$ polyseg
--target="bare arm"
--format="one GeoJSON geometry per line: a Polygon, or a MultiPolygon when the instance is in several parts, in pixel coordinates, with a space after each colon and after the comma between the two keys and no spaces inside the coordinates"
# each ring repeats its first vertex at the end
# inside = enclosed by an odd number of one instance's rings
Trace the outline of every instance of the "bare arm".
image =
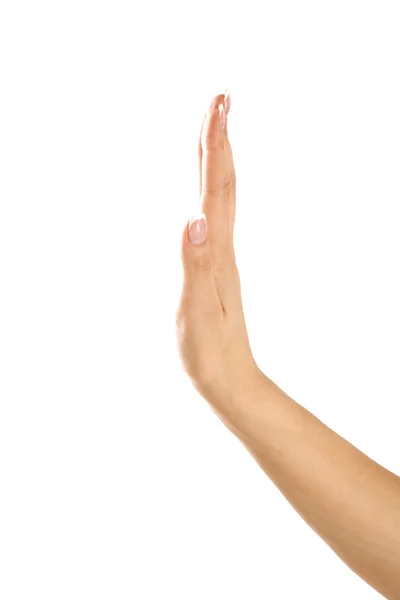
{"type": "Polygon", "coordinates": [[[182,242],[184,280],[181,301],[177,313],[177,330],[180,353],[184,367],[195,386],[230,430],[240,439],[262,468],[300,515],[349,567],[389,600],[400,600],[400,478],[373,461],[326,426],[282,391],[260,371],[253,358],[247,334],[241,298],[240,283],[233,246],[233,234],[236,198],[235,177],[232,154],[227,132],[227,116],[231,102],[221,94],[213,100],[203,124],[199,147],[202,216],[185,227],[182,242]]]}
{"type": "Polygon", "coordinates": [[[228,426],[241,440],[265,472],[301,516],[350,568],[384,596],[394,600],[400,599],[400,478],[372,460],[326,426],[312,414],[289,397],[261,373],[260,380],[249,393],[237,402],[237,414],[230,413],[229,421],[221,416],[228,426]]]}

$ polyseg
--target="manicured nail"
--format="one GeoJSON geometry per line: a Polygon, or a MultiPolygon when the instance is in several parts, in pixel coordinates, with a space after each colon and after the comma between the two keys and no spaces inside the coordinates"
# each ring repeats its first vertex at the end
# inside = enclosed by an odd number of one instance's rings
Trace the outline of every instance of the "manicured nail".
{"type": "Polygon", "coordinates": [[[224,104],[226,116],[228,116],[231,105],[231,96],[229,90],[225,90],[225,97],[224,104]]]}
{"type": "Polygon", "coordinates": [[[220,104],[218,107],[219,112],[220,116],[221,125],[222,129],[225,129],[226,125],[226,112],[223,104],[220,104]]]}
{"type": "Polygon", "coordinates": [[[207,234],[207,220],[205,214],[202,213],[200,216],[194,217],[189,220],[188,231],[189,240],[192,245],[197,246],[202,244],[206,240],[207,234]]]}

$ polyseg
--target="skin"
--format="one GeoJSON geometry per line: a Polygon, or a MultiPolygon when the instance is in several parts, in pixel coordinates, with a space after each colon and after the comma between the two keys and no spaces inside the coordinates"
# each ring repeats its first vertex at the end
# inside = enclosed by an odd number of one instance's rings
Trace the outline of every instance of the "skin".
{"type": "Polygon", "coordinates": [[[257,366],[252,354],[244,318],[239,275],[235,260],[233,241],[236,198],[235,173],[227,126],[230,99],[221,94],[214,98],[203,121],[199,143],[200,195],[202,209],[207,221],[207,234],[204,242],[191,243],[188,222],[182,236],[183,289],[176,317],[178,345],[183,366],[193,384],[218,416],[239,439],[297,512],[351,569],[385,597],[392,600],[400,600],[400,478],[372,460],[325,425],[272,382],[257,366]]]}

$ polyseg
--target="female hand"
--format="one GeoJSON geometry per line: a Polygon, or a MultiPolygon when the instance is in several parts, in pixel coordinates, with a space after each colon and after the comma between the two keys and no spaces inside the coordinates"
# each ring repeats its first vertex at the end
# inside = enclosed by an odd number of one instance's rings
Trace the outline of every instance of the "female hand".
{"type": "Polygon", "coordinates": [[[216,408],[234,408],[236,399],[242,397],[243,390],[252,386],[259,373],[251,352],[244,318],[238,270],[236,265],[233,240],[236,198],[236,180],[232,154],[227,129],[227,118],[230,107],[230,95],[219,95],[214,98],[204,119],[199,141],[200,195],[202,215],[190,220],[185,228],[182,241],[182,258],[184,270],[184,281],[180,304],[176,316],[179,350],[184,367],[198,391],[216,408]]]}

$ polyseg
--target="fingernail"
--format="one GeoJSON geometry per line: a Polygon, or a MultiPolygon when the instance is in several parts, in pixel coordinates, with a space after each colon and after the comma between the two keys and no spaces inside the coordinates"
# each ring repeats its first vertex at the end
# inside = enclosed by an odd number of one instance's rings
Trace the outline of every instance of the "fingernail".
{"type": "Polygon", "coordinates": [[[226,112],[223,104],[220,104],[218,107],[219,112],[220,116],[221,125],[222,129],[225,129],[226,123],[226,112]]]}
{"type": "Polygon", "coordinates": [[[201,215],[196,217],[192,217],[189,221],[188,230],[188,235],[190,243],[195,246],[202,244],[206,240],[207,234],[207,220],[205,214],[202,213],[201,215]]]}
{"type": "Polygon", "coordinates": [[[229,90],[225,90],[225,97],[224,104],[226,116],[228,116],[231,105],[231,96],[229,90]]]}

